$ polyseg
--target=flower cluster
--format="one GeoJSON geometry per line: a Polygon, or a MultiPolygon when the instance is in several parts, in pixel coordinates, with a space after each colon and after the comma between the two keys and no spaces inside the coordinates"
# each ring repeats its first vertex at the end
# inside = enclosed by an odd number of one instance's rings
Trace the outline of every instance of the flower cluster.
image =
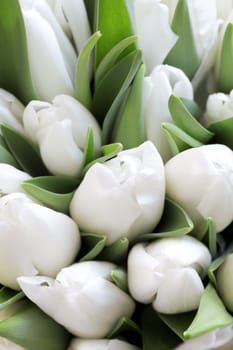
{"type": "Polygon", "coordinates": [[[216,0],[117,0],[0,0],[0,295],[0,349],[8,350],[151,350],[163,348],[169,350],[199,349],[204,350],[231,349],[233,345],[233,251],[232,247],[233,199],[233,2],[216,0]]]}

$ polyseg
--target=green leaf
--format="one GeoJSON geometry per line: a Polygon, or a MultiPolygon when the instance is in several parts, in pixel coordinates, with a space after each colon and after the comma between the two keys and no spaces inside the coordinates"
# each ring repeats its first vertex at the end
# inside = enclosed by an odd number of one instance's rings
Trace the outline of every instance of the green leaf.
{"type": "Polygon", "coordinates": [[[19,164],[16,161],[12,155],[4,146],[0,145],[0,163],[6,163],[11,165],[17,168],[19,168],[19,164]]]}
{"type": "Polygon", "coordinates": [[[216,287],[217,283],[215,275],[215,271],[217,271],[217,270],[223,263],[225,259],[226,255],[224,253],[224,255],[219,257],[212,262],[208,269],[208,276],[213,285],[216,287]]]}
{"type": "MultiPolygon", "coordinates": [[[[98,43],[96,49],[96,66],[98,66],[101,61],[106,54],[119,42],[125,38],[130,36],[134,34],[133,31],[130,16],[128,9],[127,4],[124,0],[98,0],[97,17],[97,26],[96,30],[98,30],[104,35],[98,43]]],[[[134,45],[132,49],[136,49],[134,45]]]]}
{"type": "Polygon", "coordinates": [[[172,116],[172,118],[175,124],[190,136],[204,144],[208,143],[214,135],[214,134],[207,129],[202,126],[197,120],[190,112],[186,106],[185,103],[186,101],[187,104],[187,100],[185,101],[180,98],[174,95],[171,95],[168,102],[169,106],[169,109],[172,116]]]}
{"type": "Polygon", "coordinates": [[[206,244],[207,245],[212,256],[214,259],[217,255],[217,234],[214,223],[211,217],[210,217],[206,219],[201,227],[197,229],[196,235],[197,239],[201,241],[203,240],[206,244]]]}
{"type": "Polygon", "coordinates": [[[86,108],[90,110],[92,105],[92,96],[90,84],[90,57],[93,49],[101,36],[101,32],[96,32],[87,41],[79,54],[76,66],[75,79],[75,96],[86,108]]]}
{"type": "Polygon", "coordinates": [[[215,133],[215,135],[212,141],[215,143],[220,143],[224,144],[229,147],[233,150],[233,136],[232,138],[233,132],[233,117],[230,118],[222,120],[220,120],[209,125],[208,129],[215,133]]]}
{"type": "Polygon", "coordinates": [[[18,0],[1,0],[0,7],[0,53],[1,51],[0,60],[0,86],[9,91],[19,98],[25,104],[31,100],[36,99],[36,95],[34,91],[30,73],[27,48],[26,36],[24,24],[18,0]]]}
{"type": "Polygon", "coordinates": [[[127,254],[129,249],[129,240],[125,237],[123,237],[112,244],[104,248],[98,257],[98,259],[104,260],[116,263],[121,263],[127,258],[127,254]]]}
{"type": "Polygon", "coordinates": [[[6,287],[2,287],[0,290],[0,310],[2,310],[20,300],[25,297],[23,292],[19,292],[6,287]]]}
{"type": "Polygon", "coordinates": [[[175,124],[167,122],[163,122],[162,124],[162,128],[165,132],[173,154],[174,155],[185,150],[189,148],[196,147],[203,145],[203,143],[194,138],[177,126],[175,124]]]}
{"type": "Polygon", "coordinates": [[[155,233],[150,233],[141,235],[137,239],[137,241],[152,240],[157,238],[176,237],[182,236],[192,231],[194,226],[193,223],[187,214],[180,206],[170,199],[166,199],[162,218],[155,230],[155,233]]]}
{"type": "Polygon", "coordinates": [[[27,300],[18,302],[15,313],[11,316],[1,321],[0,322],[0,335],[29,350],[66,350],[70,341],[71,336],[64,328],[49,317],[33,304],[27,300]]]}
{"type": "Polygon", "coordinates": [[[233,73],[232,69],[233,55],[233,23],[228,23],[228,24],[225,31],[222,43],[220,60],[219,67],[219,72],[217,84],[218,84],[218,91],[223,91],[221,92],[229,93],[233,87],[233,73]]]}
{"type": "Polygon", "coordinates": [[[72,178],[63,176],[40,176],[42,177],[37,177],[27,180],[23,181],[21,185],[26,192],[46,206],[55,210],[61,212],[68,214],[69,212],[69,208],[70,202],[73,196],[74,192],[78,185],[78,181],[72,178]]]}
{"type": "Polygon", "coordinates": [[[105,144],[109,142],[116,118],[118,110],[125,94],[128,88],[133,80],[138,69],[141,63],[141,50],[136,50],[135,52],[131,53],[131,57],[124,57],[124,69],[127,69],[123,72],[118,65],[119,70],[118,74],[122,77],[121,74],[124,73],[124,77],[119,82],[118,80],[117,73],[115,76],[116,70],[114,73],[115,77],[113,79],[112,83],[116,84],[120,83],[118,87],[118,92],[114,100],[106,114],[104,119],[103,126],[102,137],[105,144]],[[128,61],[127,63],[126,58],[128,61]]]}
{"type": "Polygon", "coordinates": [[[111,275],[111,277],[114,283],[122,290],[126,292],[128,292],[127,276],[126,271],[120,268],[115,268],[117,269],[112,270],[111,275]]]}
{"type": "Polygon", "coordinates": [[[181,340],[184,340],[183,332],[184,334],[184,332],[191,323],[195,315],[195,312],[184,312],[186,313],[177,314],[173,315],[165,314],[158,313],[158,315],[161,319],[177,336],[181,338],[181,340]]]}
{"type": "Polygon", "coordinates": [[[107,238],[106,236],[89,233],[82,233],[81,235],[82,239],[82,243],[81,248],[79,255],[79,260],[81,261],[94,260],[100,253],[104,248],[106,244],[107,238]]]}
{"type": "Polygon", "coordinates": [[[93,100],[92,111],[101,125],[103,121],[113,102],[120,93],[123,88],[124,93],[129,86],[133,79],[136,73],[140,63],[141,59],[141,50],[134,50],[115,64],[108,72],[101,81],[94,93],[93,100]]]}
{"type": "Polygon", "coordinates": [[[84,176],[88,169],[93,165],[98,162],[99,163],[103,163],[109,159],[110,159],[116,156],[123,148],[121,144],[119,143],[112,143],[114,144],[110,144],[102,146],[102,150],[103,156],[100,157],[89,163],[84,167],[83,172],[83,176],[84,176]]]}
{"type": "Polygon", "coordinates": [[[165,63],[179,68],[183,70],[190,79],[193,77],[196,71],[199,66],[200,62],[196,48],[194,36],[192,30],[192,25],[189,12],[188,4],[188,0],[179,0],[175,12],[171,26],[172,29],[179,37],[176,43],[168,54],[164,62],[165,63]]]}
{"type": "Polygon", "coordinates": [[[202,295],[197,313],[192,323],[184,333],[185,340],[186,339],[192,338],[213,330],[219,328],[221,328],[233,323],[233,318],[226,310],[224,305],[213,286],[210,283],[205,289],[202,295]]]}
{"type": "Polygon", "coordinates": [[[167,326],[153,309],[151,306],[145,308],[142,317],[142,335],[143,345],[142,350],[171,350],[175,348],[181,341],[179,337],[167,326]]]}
{"type": "Polygon", "coordinates": [[[133,332],[136,336],[141,335],[141,333],[140,329],[136,323],[131,319],[130,319],[127,317],[121,317],[119,321],[117,322],[115,326],[112,330],[108,336],[108,338],[114,338],[120,335],[122,335],[122,333],[133,332]]]}
{"type": "Polygon", "coordinates": [[[28,139],[23,135],[9,125],[8,124],[0,123],[2,134],[7,145],[12,154],[24,171],[28,173],[33,176],[49,174],[43,163],[37,151],[28,139]]]}
{"type": "Polygon", "coordinates": [[[144,119],[142,108],[143,102],[143,85],[145,69],[143,64],[139,69],[131,86],[130,86],[124,102],[123,103],[118,114],[114,128],[113,133],[112,142],[117,141],[123,144],[124,149],[128,149],[133,148],[138,146],[144,142],[146,138],[145,136],[144,119]]]}
{"type": "Polygon", "coordinates": [[[96,70],[95,75],[95,88],[97,89],[99,85],[99,84],[104,77],[113,67],[124,50],[132,44],[137,40],[137,36],[130,36],[122,40],[118,43],[104,56],[96,70]]]}
{"type": "Polygon", "coordinates": [[[93,129],[90,127],[88,127],[87,135],[84,150],[84,156],[83,167],[87,166],[86,165],[94,160],[95,151],[94,144],[94,138],[93,129]]]}

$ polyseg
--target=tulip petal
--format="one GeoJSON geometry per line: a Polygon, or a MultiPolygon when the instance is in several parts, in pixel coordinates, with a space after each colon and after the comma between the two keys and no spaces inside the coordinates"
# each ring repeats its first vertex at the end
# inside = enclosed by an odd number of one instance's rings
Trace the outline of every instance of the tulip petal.
{"type": "Polygon", "coordinates": [[[155,299],[152,304],[154,309],[159,312],[167,314],[173,314],[185,312],[197,309],[204,287],[200,278],[197,272],[192,268],[187,268],[180,269],[170,269],[165,275],[162,279],[156,295],[155,299]]]}

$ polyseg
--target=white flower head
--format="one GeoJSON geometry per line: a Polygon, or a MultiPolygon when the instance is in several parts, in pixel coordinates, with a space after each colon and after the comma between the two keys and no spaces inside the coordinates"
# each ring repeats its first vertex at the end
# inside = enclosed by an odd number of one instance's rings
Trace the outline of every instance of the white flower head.
{"type": "Polygon", "coordinates": [[[162,122],[172,122],[172,118],[168,106],[169,97],[173,94],[180,97],[193,100],[193,89],[190,81],[183,71],[175,67],[167,65],[160,65],[155,68],[149,76],[144,78],[143,112],[145,120],[145,126],[147,139],[153,142],[161,155],[164,161],[168,160],[172,154],[168,141],[162,127],[162,122]]]}
{"type": "Polygon", "coordinates": [[[45,165],[52,174],[57,175],[77,176],[82,169],[84,157],[84,150],[88,128],[92,128],[94,137],[94,147],[96,156],[100,152],[101,140],[101,131],[99,126],[93,115],[78,101],[72,97],[67,95],[57,95],[51,103],[40,101],[31,101],[26,107],[23,116],[23,121],[26,135],[35,143],[39,145],[41,157],[45,165]]]}
{"type": "Polygon", "coordinates": [[[221,231],[229,225],[233,219],[233,153],[231,149],[224,145],[220,144],[211,144],[189,149],[178,154],[167,162],[165,166],[166,180],[166,190],[167,196],[182,206],[184,210],[188,213],[193,221],[197,231],[207,218],[212,218],[217,232],[221,231]]]}
{"type": "Polygon", "coordinates": [[[38,98],[43,100],[50,101],[58,94],[65,93],[73,96],[74,90],[74,74],[76,61],[77,57],[74,49],[64,33],[51,9],[45,0],[20,0],[20,5],[22,12],[26,32],[26,36],[28,51],[29,65],[34,89],[38,98]]]}
{"type": "Polygon", "coordinates": [[[131,317],[134,311],[135,304],[132,298],[113,283],[111,281],[111,273],[117,267],[114,264],[100,261],[87,261],[77,263],[61,270],[55,280],[45,276],[25,277],[23,276],[18,278],[18,282],[26,296],[30,299],[46,313],[56,321],[61,324],[74,335],[84,338],[101,338],[107,336],[121,317],[126,316],[131,317]]]}
{"type": "Polygon", "coordinates": [[[156,225],[159,221],[163,212],[165,188],[164,167],[160,155],[152,143],[148,141],[138,147],[120,152],[116,157],[103,163],[97,163],[90,167],[81,183],[75,193],[71,202],[70,209],[71,216],[78,224],[82,231],[106,235],[108,245],[123,237],[126,237],[131,240],[140,234],[150,232],[156,225]]]}
{"type": "Polygon", "coordinates": [[[206,105],[206,109],[204,117],[205,123],[208,125],[212,123],[233,117],[233,90],[228,94],[224,94],[226,93],[219,92],[209,95],[207,101],[206,105]]]}
{"type": "Polygon", "coordinates": [[[196,309],[198,307],[202,293],[204,289],[202,279],[205,275],[208,267],[211,261],[211,257],[209,252],[205,245],[194,238],[190,236],[182,236],[184,237],[159,239],[148,244],[142,243],[136,244],[131,250],[128,257],[128,278],[129,290],[134,299],[142,303],[152,303],[153,308],[159,312],[171,314],[184,312],[196,309]]]}
{"type": "Polygon", "coordinates": [[[61,268],[66,266],[73,262],[80,248],[80,235],[79,230],[75,222],[68,216],[33,202],[29,197],[22,193],[13,193],[0,197],[0,283],[14,289],[20,289],[15,279],[19,276],[24,275],[28,276],[40,274],[45,274],[54,278],[61,268]]]}
{"type": "Polygon", "coordinates": [[[144,61],[146,66],[147,74],[150,74],[154,68],[158,65],[162,64],[168,53],[175,44],[178,38],[176,34],[171,30],[169,22],[169,12],[167,7],[158,0],[135,0],[134,5],[135,29],[136,33],[139,37],[138,46],[142,49],[144,61]]]}

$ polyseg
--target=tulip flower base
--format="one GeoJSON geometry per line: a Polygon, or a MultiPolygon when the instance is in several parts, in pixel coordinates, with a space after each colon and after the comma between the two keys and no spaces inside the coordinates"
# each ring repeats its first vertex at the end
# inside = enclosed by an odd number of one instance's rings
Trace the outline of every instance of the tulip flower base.
{"type": "Polygon", "coordinates": [[[231,276],[233,272],[232,226],[233,222],[233,82],[231,70],[232,53],[233,5],[232,1],[160,0],[77,0],[2,0],[0,5],[0,285],[0,348],[16,350],[153,350],[221,350],[233,347],[233,285],[231,276]]]}

